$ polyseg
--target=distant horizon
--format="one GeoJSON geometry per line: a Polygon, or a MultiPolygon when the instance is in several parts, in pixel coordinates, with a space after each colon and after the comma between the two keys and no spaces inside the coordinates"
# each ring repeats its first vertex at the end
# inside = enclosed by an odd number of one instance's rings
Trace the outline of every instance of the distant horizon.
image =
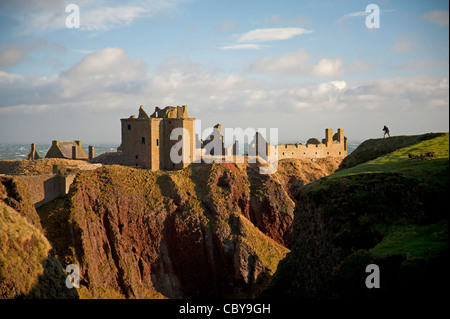
{"type": "MultiPolygon", "coordinates": [[[[5,142],[0,142],[0,145],[30,145],[34,143],[42,145],[47,145],[51,146],[53,140],[49,141],[27,141],[5,142]]],[[[116,145],[118,146],[122,143],[119,141],[96,141],[88,140],[86,141],[80,140],[82,144],[82,147],[90,145],[116,145]]],[[[305,144],[309,138],[316,138],[320,140],[325,136],[309,136],[309,137],[296,140],[279,140],[278,144],[291,144],[300,143],[305,144]]],[[[370,139],[374,139],[383,138],[381,129],[380,131],[380,135],[366,138],[364,139],[356,139],[358,138],[351,139],[347,137],[349,143],[361,143],[365,141],[370,139]]],[[[411,134],[399,134],[397,135],[391,134],[391,137],[400,136],[405,136],[420,135],[430,133],[449,133],[449,131],[431,131],[429,132],[422,132],[411,134]]],[[[64,140],[60,139],[57,141],[72,141],[79,140],[78,138],[64,140]]],[[[226,143],[224,143],[228,146],[232,144],[226,143]]]]}
{"type": "MultiPolygon", "coordinates": [[[[46,152],[50,149],[52,142],[23,142],[17,143],[0,143],[0,160],[16,160],[25,159],[30,149],[32,143],[36,144],[38,154],[41,158],[45,158],[46,152]],[[14,154],[7,154],[4,150],[5,146],[8,147],[17,147],[13,149],[15,150],[10,149],[9,152],[14,151],[14,154]]],[[[95,142],[93,143],[89,141],[85,142],[81,141],[81,146],[86,152],[89,145],[95,145],[95,156],[108,152],[115,152],[120,143],[108,142],[95,142]]],[[[348,155],[354,150],[362,143],[368,139],[363,140],[348,140],[348,155]]],[[[296,142],[283,141],[279,141],[279,144],[295,144],[296,142]]],[[[415,134],[409,134],[412,135],[420,135],[430,133],[449,133],[447,132],[425,132],[427,133],[415,134]]],[[[248,144],[246,142],[241,151],[245,151],[245,149],[248,144]]],[[[225,147],[229,147],[230,145],[225,144],[225,147]]],[[[381,137],[374,137],[374,139],[379,138],[383,138],[381,137]]],[[[301,142],[302,144],[306,144],[306,139],[305,142],[301,142]]],[[[404,135],[395,135],[398,136],[406,136],[404,135]]]]}

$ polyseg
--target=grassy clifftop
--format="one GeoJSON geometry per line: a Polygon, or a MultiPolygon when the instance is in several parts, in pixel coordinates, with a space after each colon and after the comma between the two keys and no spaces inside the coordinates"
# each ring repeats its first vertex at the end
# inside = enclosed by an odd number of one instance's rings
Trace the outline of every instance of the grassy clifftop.
{"type": "MultiPolygon", "coordinates": [[[[449,277],[446,269],[449,265],[448,207],[450,203],[449,184],[449,133],[430,138],[416,137],[417,143],[402,148],[394,139],[384,139],[383,143],[394,142],[385,150],[376,150],[384,155],[372,158],[314,182],[301,189],[298,194],[293,227],[293,244],[288,259],[282,262],[283,267],[274,277],[287,284],[289,277],[291,283],[283,287],[275,282],[267,295],[280,295],[280,290],[302,298],[414,298],[440,297],[440,285],[448,283],[449,277]],[[366,274],[365,267],[373,262],[381,268],[381,289],[367,289],[365,285],[366,274]],[[419,156],[433,151],[435,156],[419,156]]],[[[371,143],[366,142],[364,153],[368,154],[376,152],[367,148],[371,143]]],[[[372,143],[378,149],[380,143],[372,143]]]]}
{"type": "Polygon", "coordinates": [[[372,160],[402,148],[420,143],[420,142],[433,139],[446,133],[425,133],[427,134],[415,135],[395,136],[388,138],[369,139],[360,144],[356,149],[343,160],[339,167],[341,169],[349,168],[372,160]]]}
{"type": "Polygon", "coordinates": [[[405,147],[400,148],[390,153],[349,168],[341,170],[332,175],[332,179],[357,174],[361,174],[385,172],[399,173],[420,179],[428,180],[439,183],[443,185],[448,184],[449,150],[449,133],[430,139],[425,139],[418,143],[405,147]],[[420,156],[428,153],[433,153],[433,156],[420,156]]]}

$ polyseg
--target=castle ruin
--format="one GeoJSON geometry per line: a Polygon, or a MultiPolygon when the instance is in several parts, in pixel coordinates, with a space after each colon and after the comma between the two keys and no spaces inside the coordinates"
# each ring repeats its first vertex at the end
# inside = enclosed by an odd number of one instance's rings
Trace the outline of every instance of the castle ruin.
{"type": "MultiPolygon", "coordinates": [[[[90,145],[89,148],[89,157],[86,153],[81,146],[81,141],[77,140],[73,141],[61,141],[53,140],[52,144],[45,157],[48,158],[60,158],[64,159],[85,160],[92,160],[94,157],[94,146],[90,145]]],[[[29,159],[36,159],[31,156],[36,152],[35,149],[36,147],[34,143],[31,146],[30,154],[28,155],[29,159]]]]}
{"type": "Polygon", "coordinates": [[[193,161],[195,148],[194,149],[195,129],[195,118],[188,118],[187,111],[187,105],[174,107],[170,105],[163,109],[156,107],[154,112],[150,117],[145,111],[142,105],[139,110],[139,114],[137,118],[133,115],[125,119],[121,119],[121,133],[122,139],[121,144],[118,149],[122,152],[122,164],[132,166],[154,170],[164,169],[168,170],[185,168],[193,161]],[[177,163],[172,161],[170,154],[173,147],[181,141],[182,144],[181,161],[177,163]],[[171,135],[173,130],[178,128],[182,132],[177,139],[171,139],[171,135]]]}
{"type": "Polygon", "coordinates": [[[308,140],[306,146],[300,143],[292,144],[278,144],[278,159],[291,158],[313,159],[329,157],[343,157],[347,156],[347,139],[344,135],[344,131],[342,128],[338,128],[337,133],[333,135],[333,130],[328,127],[325,131],[325,138],[321,142],[315,138],[311,138],[308,140]]]}
{"type": "MultiPolygon", "coordinates": [[[[232,154],[225,154],[224,140],[221,130],[221,125],[217,124],[214,128],[213,133],[204,141],[196,144],[195,125],[195,118],[189,118],[187,114],[187,106],[168,106],[163,109],[156,107],[154,113],[149,116],[141,105],[137,119],[133,114],[129,118],[121,119],[122,142],[117,151],[121,151],[121,163],[125,165],[154,170],[173,170],[185,168],[191,163],[198,160],[197,155],[201,154],[202,158],[206,156],[237,155],[237,144],[230,148],[232,154]],[[175,151],[178,151],[179,161],[173,161],[171,154],[176,146],[175,151]],[[178,134],[174,134],[174,129],[179,129],[178,134]]],[[[275,156],[278,160],[291,158],[308,159],[313,160],[328,157],[345,157],[347,153],[347,139],[344,135],[344,130],[340,127],[334,135],[332,129],[326,128],[325,133],[325,138],[320,141],[316,138],[310,138],[305,145],[300,143],[292,144],[280,144],[276,147],[268,143],[261,134],[257,133],[254,138],[249,144],[249,154],[267,160],[268,155],[275,156]]]]}

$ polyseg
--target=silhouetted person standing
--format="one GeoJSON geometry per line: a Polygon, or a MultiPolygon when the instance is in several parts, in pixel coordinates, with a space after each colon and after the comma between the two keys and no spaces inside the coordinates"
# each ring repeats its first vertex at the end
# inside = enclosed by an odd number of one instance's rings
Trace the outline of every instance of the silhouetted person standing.
{"type": "Polygon", "coordinates": [[[389,128],[385,125],[383,128],[384,133],[383,138],[385,138],[385,136],[387,133],[388,137],[390,137],[389,128]]]}

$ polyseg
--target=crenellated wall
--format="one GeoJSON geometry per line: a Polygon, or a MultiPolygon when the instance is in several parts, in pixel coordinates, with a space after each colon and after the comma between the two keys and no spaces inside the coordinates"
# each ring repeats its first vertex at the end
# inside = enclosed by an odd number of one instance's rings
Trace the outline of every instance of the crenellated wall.
{"type": "Polygon", "coordinates": [[[305,158],[307,159],[322,158],[330,156],[333,157],[343,157],[347,156],[347,139],[344,135],[344,129],[339,128],[336,134],[332,135],[332,129],[325,129],[325,137],[321,142],[316,139],[309,139],[306,145],[300,143],[294,144],[279,144],[277,149],[278,155],[278,159],[291,158],[305,158]]]}

